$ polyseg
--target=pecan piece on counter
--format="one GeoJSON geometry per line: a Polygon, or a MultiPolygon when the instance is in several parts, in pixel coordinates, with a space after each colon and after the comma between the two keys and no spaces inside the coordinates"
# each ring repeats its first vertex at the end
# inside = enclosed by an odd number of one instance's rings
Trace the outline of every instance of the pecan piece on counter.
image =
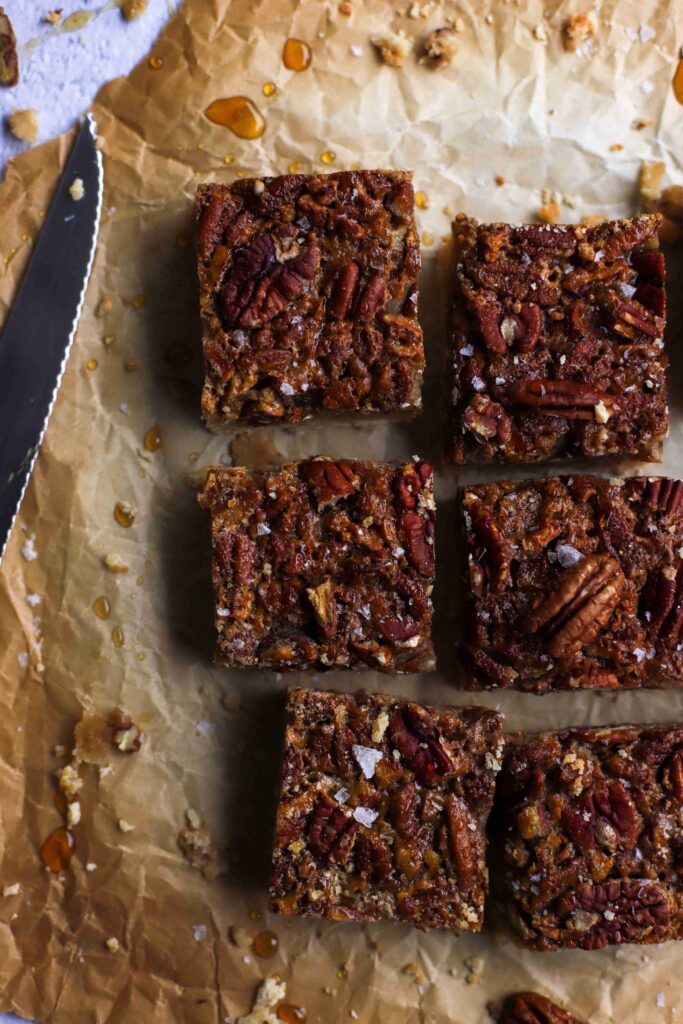
{"type": "Polygon", "coordinates": [[[529,947],[541,950],[568,948],[598,949],[610,944],[629,942],[649,944],[683,937],[683,846],[680,835],[681,751],[683,724],[575,729],[534,735],[519,734],[508,738],[491,830],[497,897],[504,902],[513,928],[529,947]],[[525,830],[519,826],[530,795],[543,813],[546,828],[525,830]]]}
{"type": "Polygon", "coordinates": [[[421,460],[391,464],[315,458],[261,471],[217,467],[210,469],[199,503],[211,513],[217,664],[284,671],[298,669],[378,669],[389,673],[429,671],[434,667],[431,593],[434,580],[434,506],[431,464],[421,460]]]}
{"type": "Polygon", "coordinates": [[[288,717],[270,886],[270,909],[277,913],[343,920],[396,920],[422,929],[481,930],[488,883],[485,855],[485,831],[503,748],[501,715],[479,707],[440,708],[415,704],[379,694],[350,695],[307,689],[290,689],[288,697],[288,717]],[[333,746],[342,736],[345,755],[339,760],[333,746]]]}
{"type": "Polygon", "coordinates": [[[667,359],[662,341],[665,325],[664,257],[650,248],[662,219],[657,214],[592,225],[482,225],[460,214],[453,224],[455,256],[455,289],[453,316],[453,384],[454,430],[450,451],[457,462],[528,462],[574,456],[631,455],[658,462],[667,428],[666,375],[667,359]]]}
{"type": "Polygon", "coordinates": [[[560,689],[656,687],[683,682],[683,482],[661,478],[603,479],[578,473],[571,477],[499,482],[468,487],[462,501],[462,520],[466,544],[463,574],[469,576],[465,618],[459,645],[470,688],[505,686],[537,693],[560,689]]]}
{"type": "Polygon", "coordinates": [[[2,7],[0,7],[0,85],[10,87],[16,85],[19,80],[19,70],[16,40],[11,21],[2,7]]]}
{"type": "Polygon", "coordinates": [[[352,414],[414,415],[420,410],[424,352],[422,333],[417,317],[419,240],[414,221],[414,200],[411,176],[408,172],[354,171],[331,174],[295,175],[258,179],[239,179],[230,185],[200,184],[196,196],[198,268],[205,365],[202,414],[211,429],[221,429],[234,420],[256,423],[296,423],[315,415],[352,414]]]}
{"type": "Polygon", "coordinates": [[[509,996],[501,1003],[489,1004],[489,1010],[490,1014],[498,1024],[582,1024],[579,1020],[539,993],[526,991],[513,994],[509,996]]]}

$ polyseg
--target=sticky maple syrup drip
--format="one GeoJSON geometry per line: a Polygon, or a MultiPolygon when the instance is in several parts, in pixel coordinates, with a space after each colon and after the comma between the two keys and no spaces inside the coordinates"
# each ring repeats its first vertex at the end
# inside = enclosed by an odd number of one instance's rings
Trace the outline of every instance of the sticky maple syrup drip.
{"type": "Polygon", "coordinates": [[[285,1024],[298,1024],[306,1020],[306,1011],[301,1007],[288,1003],[283,1003],[277,1010],[277,1018],[285,1024]]]}
{"type": "Polygon", "coordinates": [[[233,96],[213,101],[204,111],[205,116],[213,123],[229,128],[234,134],[243,139],[253,140],[261,137],[265,131],[266,125],[265,119],[258,108],[247,96],[233,96]]]}
{"type": "Polygon", "coordinates": [[[66,828],[60,826],[50,834],[41,847],[40,854],[43,864],[51,871],[57,875],[68,868],[75,850],[75,844],[73,836],[66,828]]]}
{"type": "Polygon", "coordinates": [[[258,956],[268,958],[273,956],[277,952],[279,945],[279,940],[276,934],[270,930],[266,930],[257,934],[253,941],[253,947],[254,951],[258,956]]]}
{"type": "Polygon", "coordinates": [[[112,641],[115,647],[119,648],[123,647],[125,643],[125,639],[123,630],[121,626],[119,625],[112,628],[111,635],[112,641]]]}
{"type": "Polygon", "coordinates": [[[109,601],[104,595],[100,595],[93,601],[92,608],[96,616],[105,622],[109,617],[111,612],[111,606],[109,601]]]}
{"type": "Polygon", "coordinates": [[[672,84],[675,97],[679,103],[683,104],[683,52],[682,54],[675,72],[672,84]]]}
{"type": "Polygon", "coordinates": [[[287,69],[299,72],[306,70],[311,65],[312,57],[312,53],[308,44],[301,40],[294,38],[288,38],[284,44],[283,53],[283,64],[287,69]]]}
{"type": "Polygon", "coordinates": [[[162,443],[161,433],[159,427],[155,426],[147,431],[144,438],[144,446],[147,451],[151,452],[155,452],[161,447],[162,443]]]}

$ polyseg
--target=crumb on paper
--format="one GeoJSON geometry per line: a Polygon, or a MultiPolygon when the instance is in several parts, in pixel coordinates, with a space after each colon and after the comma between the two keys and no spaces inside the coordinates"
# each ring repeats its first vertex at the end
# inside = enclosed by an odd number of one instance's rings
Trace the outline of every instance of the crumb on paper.
{"type": "Polygon", "coordinates": [[[77,796],[83,786],[83,780],[80,775],[78,760],[69,763],[56,772],[59,788],[67,801],[74,800],[77,796]]]}
{"type": "Polygon", "coordinates": [[[28,592],[25,598],[27,604],[32,608],[36,606],[41,603],[41,599],[40,594],[28,592]]]}
{"type": "Polygon", "coordinates": [[[407,17],[414,19],[427,19],[436,13],[437,7],[435,0],[424,0],[424,2],[419,2],[419,0],[415,0],[410,5],[407,11],[407,17]]]}
{"type": "Polygon", "coordinates": [[[83,180],[79,177],[75,177],[68,190],[72,200],[78,202],[85,196],[85,190],[83,180]]]}
{"type": "Polygon", "coordinates": [[[500,187],[504,186],[506,184],[506,180],[503,175],[497,174],[494,178],[495,184],[500,187]]]}
{"type": "Polygon", "coordinates": [[[611,411],[606,406],[603,401],[599,401],[594,408],[594,414],[596,422],[603,424],[607,423],[611,415],[611,411]]]}
{"type": "Polygon", "coordinates": [[[654,123],[653,118],[637,118],[632,122],[631,126],[632,130],[641,131],[650,126],[654,123]]]}
{"type": "Polygon", "coordinates": [[[81,822],[81,806],[79,800],[74,800],[67,804],[66,811],[66,817],[67,827],[71,829],[81,822]]]}
{"type": "Polygon", "coordinates": [[[352,0],[341,0],[338,6],[339,13],[346,17],[351,16],[354,10],[352,0]]]}
{"type": "Polygon", "coordinates": [[[20,883],[14,883],[9,885],[4,886],[2,890],[2,896],[5,898],[13,896],[19,893],[21,888],[20,883]]]}
{"type": "Polygon", "coordinates": [[[127,21],[131,21],[135,20],[141,16],[147,9],[149,0],[122,0],[121,7],[122,12],[127,21]]]}
{"type": "Polygon", "coordinates": [[[129,568],[117,554],[106,554],[103,560],[105,566],[110,572],[119,573],[128,573],[129,568]]]}
{"type": "Polygon", "coordinates": [[[47,23],[54,25],[57,25],[61,23],[63,12],[63,8],[58,8],[47,12],[44,16],[43,20],[47,23]]]}
{"type": "Polygon", "coordinates": [[[661,198],[662,191],[661,184],[665,169],[665,164],[660,161],[643,161],[641,165],[638,184],[639,193],[642,199],[647,203],[654,203],[661,198]]]}
{"type": "Polygon", "coordinates": [[[190,810],[185,813],[189,826],[180,830],[177,837],[178,845],[190,867],[202,874],[206,880],[210,881],[227,872],[227,865],[222,857],[218,847],[207,830],[197,812],[190,810]]]}
{"type": "Polygon", "coordinates": [[[275,1011],[277,1005],[286,998],[286,984],[277,977],[268,977],[260,985],[255,996],[251,1011],[239,1019],[239,1024],[279,1024],[275,1011]]]}
{"type": "Polygon", "coordinates": [[[254,932],[241,926],[232,925],[229,929],[229,937],[232,943],[239,948],[244,949],[251,948],[254,936],[254,932]]]}
{"type": "Polygon", "coordinates": [[[38,111],[32,107],[24,110],[15,110],[8,117],[8,125],[13,135],[19,140],[24,142],[33,143],[37,142],[39,133],[38,111]]]}
{"type": "Polygon", "coordinates": [[[194,809],[190,808],[186,812],[186,817],[188,824],[192,829],[198,829],[201,825],[201,819],[198,813],[194,809]]]}
{"type": "Polygon", "coordinates": [[[105,942],[105,946],[109,952],[113,953],[117,953],[120,949],[120,944],[117,938],[113,937],[109,937],[105,942]]]}
{"type": "Polygon", "coordinates": [[[101,296],[95,311],[95,316],[99,318],[104,317],[112,311],[113,307],[113,302],[111,296],[106,293],[101,296]]]}
{"type": "Polygon", "coordinates": [[[582,12],[574,15],[567,19],[563,26],[563,44],[566,51],[571,52],[585,53],[593,40],[597,27],[594,14],[582,12]]]}
{"type": "Polygon", "coordinates": [[[546,46],[549,40],[547,25],[543,22],[539,22],[534,28],[532,32],[533,36],[536,40],[541,42],[546,46]]]}
{"type": "Polygon", "coordinates": [[[424,41],[424,54],[433,67],[440,68],[448,66],[457,53],[456,32],[452,27],[441,27],[430,33],[424,41]]]}
{"type": "Polygon", "coordinates": [[[29,664],[29,655],[27,651],[23,651],[25,652],[20,652],[17,656],[18,663],[22,669],[26,669],[29,664]]]}
{"type": "Polygon", "coordinates": [[[536,212],[537,219],[546,224],[556,224],[559,220],[561,216],[561,209],[557,202],[549,202],[542,205],[536,212]]]}
{"type": "Polygon", "coordinates": [[[30,533],[24,542],[21,549],[21,553],[24,559],[29,562],[34,560],[38,557],[38,553],[35,547],[36,534],[30,533]]]}
{"type": "Polygon", "coordinates": [[[85,866],[85,868],[86,872],[90,873],[94,872],[97,868],[97,864],[94,862],[87,862],[85,866]]]}
{"type": "Polygon", "coordinates": [[[390,31],[372,36],[370,42],[378,50],[382,61],[387,65],[393,67],[401,67],[411,50],[411,42],[404,32],[394,33],[390,31]]]}
{"type": "Polygon", "coordinates": [[[192,925],[193,935],[196,942],[202,941],[206,938],[207,934],[207,929],[206,925],[202,924],[192,925]]]}
{"type": "Polygon", "coordinates": [[[15,34],[10,20],[3,7],[0,7],[0,85],[10,87],[16,85],[19,79],[19,68],[15,34]]]}
{"type": "Polygon", "coordinates": [[[58,744],[52,749],[53,756],[58,757],[62,757],[66,754],[67,750],[66,746],[62,744],[58,744]]]}
{"type": "Polygon", "coordinates": [[[112,769],[112,765],[104,765],[98,767],[98,775],[100,780],[106,777],[111,773],[112,769]]]}
{"type": "Polygon", "coordinates": [[[120,817],[117,822],[117,826],[119,830],[123,833],[127,833],[132,832],[135,828],[135,826],[131,824],[126,820],[120,817]]]}
{"type": "Polygon", "coordinates": [[[664,189],[656,208],[662,215],[664,219],[659,231],[659,240],[665,243],[675,242],[683,237],[683,185],[671,185],[664,189]]]}

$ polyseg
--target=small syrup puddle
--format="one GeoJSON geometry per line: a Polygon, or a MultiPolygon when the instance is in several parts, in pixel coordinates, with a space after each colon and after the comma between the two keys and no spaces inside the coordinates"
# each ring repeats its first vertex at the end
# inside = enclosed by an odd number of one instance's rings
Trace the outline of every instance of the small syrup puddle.
{"type": "Polygon", "coordinates": [[[257,934],[253,941],[253,949],[256,955],[266,958],[274,956],[279,947],[279,940],[276,934],[270,930],[266,930],[257,934]]]}
{"type": "Polygon", "coordinates": [[[75,850],[75,842],[72,834],[65,828],[60,826],[51,833],[40,848],[40,855],[43,863],[53,874],[58,874],[68,869],[75,850]]]}
{"type": "Polygon", "coordinates": [[[258,107],[246,96],[233,96],[213,101],[204,111],[205,115],[211,122],[228,128],[237,136],[244,139],[253,140],[261,137],[264,133],[266,126],[266,122],[258,107]]]}
{"type": "Polygon", "coordinates": [[[297,72],[304,71],[310,67],[312,60],[312,53],[308,44],[301,40],[294,38],[288,38],[284,45],[282,58],[284,66],[288,69],[297,72]]]}
{"type": "Polygon", "coordinates": [[[93,601],[92,608],[95,614],[100,620],[105,621],[110,617],[111,611],[111,606],[109,601],[104,595],[100,595],[93,601]]]}
{"type": "Polygon", "coordinates": [[[679,103],[683,104],[683,51],[682,51],[680,60],[679,60],[673,80],[672,84],[675,97],[679,103]]]}

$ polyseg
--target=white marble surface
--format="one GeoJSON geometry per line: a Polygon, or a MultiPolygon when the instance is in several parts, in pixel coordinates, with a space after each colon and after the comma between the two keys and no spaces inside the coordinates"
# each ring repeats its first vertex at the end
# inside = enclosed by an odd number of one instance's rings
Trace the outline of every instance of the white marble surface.
{"type": "MultiPolygon", "coordinates": [[[[40,141],[45,141],[69,128],[89,106],[101,85],[113,78],[125,74],[146,54],[165,23],[180,4],[178,0],[151,0],[145,13],[135,22],[126,22],[114,0],[3,0],[3,6],[13,22],[18,44],[20,65],[20,83],[14,88],[0,90],[0,113],[3,121],[12,110],[33,107],[39,111],[40,141]],[[77,11],[93,12],[94,16],[87,25],[75,31],[64,31],[43,21],[45,13],[60,7],[64,18],[77,11]]],[[[4,175],[7,159],[29,147],[13,138],[5,126],[0,136],[0,174],[4,175]]],[[[0,1013],[0,1024],[24,1024],[17,1016],[0,1013]]]]}
{"type": "MultiPolygon", "coordinates": [[[[3,121],[13,109],[36,108],[39,114],[40,141],[44,141],[68,129],[91,103],[101,85],[113,78],[127,73],[147,52],[167,20],[180,4],[180,0],[150,0],[146,12],[134,22],[126,21],[119,8],[118,0],[3,0],[3,6],[13,22],[18,45],[20,66],[20,83],[12,89],[0,89],[0,113],[3,121]],[[55,27],[43,20],[46,12],[62,7],[64,20],[76,12],[86,11],[94,16],[86,26],[73,31],[66,31],[60,26],[55,27]]],[[[0,174],[4,174],[7,159],[28,146],[14,139],[4,124],[0,138],[0,174]]]]}

